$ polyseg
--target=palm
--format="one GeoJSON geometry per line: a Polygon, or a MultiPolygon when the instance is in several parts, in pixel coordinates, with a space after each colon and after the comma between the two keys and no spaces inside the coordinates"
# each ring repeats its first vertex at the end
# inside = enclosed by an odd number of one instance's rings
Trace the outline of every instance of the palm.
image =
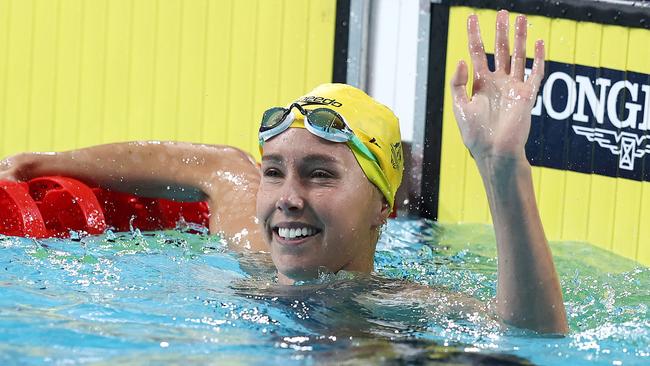
{"type": "Polygon", "coordinates": [[[525,52],[525,18],[518,18],[514,52],[511,63],[507,43],[507,17],[497,19],[497,43],[495,51],[496,70],[492,72],[488,70],[485,54],[475,18],[470,17],[468,28],[471,55],[474,68],[474,78],[472,96],[468,98],[465,88],[468,77],[467,67],[462,61],[458,66],[452,82],[452,93],[454,97],[454,111],[464,142],[474,157],[495,156],[517,156],[522,153],[530,128],[530,115],[543,73],[543,46],[538,42],[533,70],[530,78],[524,82],[525,52]]]}

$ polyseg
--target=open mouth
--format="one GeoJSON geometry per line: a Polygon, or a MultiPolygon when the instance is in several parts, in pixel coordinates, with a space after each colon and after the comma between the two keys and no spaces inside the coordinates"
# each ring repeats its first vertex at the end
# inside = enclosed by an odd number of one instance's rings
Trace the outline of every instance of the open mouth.
{"type": "Polygon", "coordinates": [[[321,230],[311,226],[305,225],[304,226],[288,227],[281,227],[279,226],[273,227],[273,232],[281,239],[285,241],[299,241],[303,239],[309,238],[314,236],[321,232],[321,230]]]}

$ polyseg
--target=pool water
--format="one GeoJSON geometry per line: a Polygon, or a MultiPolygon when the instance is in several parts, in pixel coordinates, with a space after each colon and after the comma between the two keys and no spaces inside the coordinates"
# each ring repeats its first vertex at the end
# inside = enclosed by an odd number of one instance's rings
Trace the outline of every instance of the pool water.
{"type": "Polygon", "coordinates": [[[650,270],[588,244],[568,242],[552,243],[555,261],[561,277],[571,332],[567,337],[544,337],[522,330],[504,327],[486,310],[495,294],[496,265],[494,236],[489,225],[440,225],[424,220],[392,220],[378,245],[374,275],[324,273],[316,280],[292,286],[277,285],[272,264],[265,254],[240,254],[228,250],[227,243],[199,228],[182,226],[175,231],[114,233],[85,238],[35,240],[0,236],[0,364],[153,364],[164,363],[205,364],[384,364],[405,363],[506,365],[511,364],[622,365],[647,364],[650,360],[650,270]]]}

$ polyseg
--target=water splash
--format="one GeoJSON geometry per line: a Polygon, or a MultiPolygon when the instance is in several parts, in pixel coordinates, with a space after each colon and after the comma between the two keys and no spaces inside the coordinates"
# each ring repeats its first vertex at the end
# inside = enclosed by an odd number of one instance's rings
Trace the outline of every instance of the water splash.
{"type": "Polygon", "coordinates": [[[518,364],[526,358],[537,364],[630,364],[650,355],[648,308],[650,301],[650,270],[591,246],[579,243],[551,243],[564,291],[571,331],[567,338],[548,338],[501,326],[484,308],[495,295],[495,245],[491,227],[483,225],[438,225],[426,220],[391,220],[377,247],[375,274],[369,276],[346,272],[334,274],[323,271],[317,279],[292,286],[278,285],[270,259],[264,254],[244,255],[228,251],[225,240],[180,224],[177,231],[115,233],[110,231],[101,236],[80,236],[74,240],[52,239],[38,240],[0,236],[2,296],[0,302],[0,360],[6,363],[34,363],[90,360],[107,363],[126,362],[136,357],[147,362],[214,362],[214,356],[227,363],[308,363],[353,361],[357,363],[447,361],[471,363],[485,358],[518,364]]]}

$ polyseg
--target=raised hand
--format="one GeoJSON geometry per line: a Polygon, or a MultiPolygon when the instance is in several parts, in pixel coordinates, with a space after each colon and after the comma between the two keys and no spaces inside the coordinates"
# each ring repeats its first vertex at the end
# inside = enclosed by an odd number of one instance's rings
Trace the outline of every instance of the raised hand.
{"type": "Polygon", "coordinates": [[[517,16],[513,55],[510,55],[508,39],[508,12],[501,11],[497,14],[495,48],[495,72],[489,71],[484,48],[481,40],[477,17],[473,15],[468,18],[468,37],[469,49],[474,69],[472,95],[467,95],[468,68],[464,61],[459,63],[451,83],[455,114],[464,142],[474,157],[485,187],[496,236],[498,260],[498,273],[496,302],[498,315],[507,323],[545,333],[566,333],[568,330],[560,285],[535,200],[530,164],[526,160],[524,147],[529,134],[532,110],[544,71],[544,44],[540,41],[536,41],[533,68],[528,80],[524,81],[526,53],[527,19],[523,16],[517,16]]]}
{"type": "Polygon", "coordinates": [[[497,13],[495,45],[495,71],[491,72],[488,68],[485,50],[481,38],[477,15],[470,15],[467,25],[469,50],[474,71],[473,78],[473,88],[471,96],[467,95],[468,67],[464,61],[459,62],[451,82],[451,90],[453,98],[453,107],[463,140],[475,159],[490,158],[525,158],[524,148],[530,129],[531,113],[544,72],[544,43],[539,39],[535,45],[535,54],[532,71],[529,78],[524,82],[526,54],[527,18],[520,14],[516,19],[515,30],[514,50],[511,58],[509,47],[509,17],[507,11],[503,10],[497,13]]]}

